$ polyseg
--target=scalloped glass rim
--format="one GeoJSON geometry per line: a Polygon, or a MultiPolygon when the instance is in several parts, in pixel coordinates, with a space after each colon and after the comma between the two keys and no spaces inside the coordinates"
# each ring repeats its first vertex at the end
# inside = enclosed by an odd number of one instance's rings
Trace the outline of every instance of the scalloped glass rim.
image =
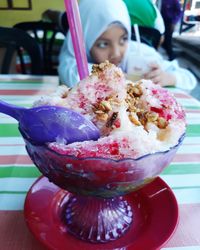
{"type": "Polygon", "coordinates": [[[130,160],[138,161],[146,157],[154,155],[164,154],[178,147],[182,142],[185,136],[185,133],[182,134],[179,139],[177,144],[165,151],[159,151],[151,154],[147,154],[134,159],[135,158],[125,158],[117,160],[109,158],[103,157],[85,157],[80,158],[76,157],[73,155],[69,155],[61,154],[50,148],[46,145],[37,144],[30,140],[25,137],[21,131],[20,131],[23,137],[32,144],[44,147],[49,151],[61,157],[68,157],[73,160],[77,160],[81,161],[88,160],[94,160],[92,159],[98,160],[96,159],[102,160],[114,162],[116,162],[116,163],[125,161],[130,160]]]}

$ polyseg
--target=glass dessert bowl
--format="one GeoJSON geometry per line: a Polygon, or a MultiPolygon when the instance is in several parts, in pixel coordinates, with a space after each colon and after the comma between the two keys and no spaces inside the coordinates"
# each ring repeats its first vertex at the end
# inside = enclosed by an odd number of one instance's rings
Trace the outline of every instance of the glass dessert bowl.
{"type": "Polygon", "coordinates": [[[126,232],[134,221],[134,215],[125,194],[136,191],[144,186],[148,183],[152,182],[172,160],[183,140],[184,134],[179,139],[178,144],[166,151],[146,155],[136,159],[127,158],[119,160],[115,160],[107,158],[97,158],[93,157],[87,158],[77,158],[73,156],[61,154],[52,150],[46,145],[38,145],[25,138],[26,148],[31,159],[41,172],[45,176],[52,182],[59,187],[70,192],[69,198],[63,208],[62,217],[68,231],[80,239],[91,242],[98,243],[108,242],[119,238],[126,232]]]}

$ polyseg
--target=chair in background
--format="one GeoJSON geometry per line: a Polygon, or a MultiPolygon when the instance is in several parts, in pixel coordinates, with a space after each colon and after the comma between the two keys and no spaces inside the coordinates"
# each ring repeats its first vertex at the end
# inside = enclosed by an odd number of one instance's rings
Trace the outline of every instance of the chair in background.
{"type": "Polygon", "coordinates": [[[57,75],[58,57],[59,52],[63,41],[64,40],[64,36],[62,32],[57,25],[58,24],[48,22],[38,21],[35,21],[31,22],[25,22],[19,23],[14,25],[15,28],[21,29],[27,32],[37,40],[41,47],[43,56],[43,66],[44,66],[43,70],[44,74],[51,75],[57,75]],[[56,37],[59,32],[62,38],[63,39],[59,40],[56,37]]]}
{"type": "MultiPolygon", "coordinates": [[[[155,48],[157,50],[160,44],[161,36],[161,34],[157,29],[148,27],[140,26],[138,26],[140,35],[141,41],[142,42],[150,46],[155,48]]],[[[132,27],[132,35],[131,39],[134,40],[136,40],[135,32],[134,31],[134,27],[132,27]]]]}
{"type": "Polygon", "coordinates": [[[25,74],[31,74],[38,75],[42,74],[42,57],[41,52],[39,46],[36,41],[25,32],[24,31],[13,28],[0,27],[0,47],[2,51],[1,56],[1,61],[0,70],[1,74],[9,74],[12,65],[13,59],[16,55],[18,55],[20,64],[20,73],[25,74]],[[30,63],[27,68],[27,65],[24,55],[24,51],[29,56],[30,60],[30,63]]]}

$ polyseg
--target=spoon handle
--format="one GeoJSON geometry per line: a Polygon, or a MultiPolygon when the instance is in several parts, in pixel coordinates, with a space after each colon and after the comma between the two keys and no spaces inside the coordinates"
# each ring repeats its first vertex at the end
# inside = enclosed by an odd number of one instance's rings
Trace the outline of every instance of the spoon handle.
{"type": "Polygon", "coordinates": [[[14,118],[19,121],[20,118],[23,113],[26,109],[22,107],[14,106],[16,105],[9,104],[1,100],[0,101],[0,112],[8,115],[14,118]]]}

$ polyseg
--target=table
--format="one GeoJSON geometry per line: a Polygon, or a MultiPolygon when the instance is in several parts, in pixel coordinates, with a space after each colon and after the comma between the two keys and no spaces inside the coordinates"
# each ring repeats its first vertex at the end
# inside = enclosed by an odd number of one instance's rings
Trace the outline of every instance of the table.
{"type": "MultiPolygon", "coordinates": [[[[17,122],[12,118],[6,115],[0,113],[0,249],[5,250],[40,250],[44,249],[34,238],[28,230],[24,221],[23,212],[23,205],[26,194],[33,182],[41,175],[28,156],[25,149],[23,140],[17,128],[17,122]]],[[[171,88],[178,101],[182,104],[186,111],[188,124],[186,137],[183,144],[178,151],[172,163],[164,170],[160,176],[172,189],[177,199],[179,207],[179,223],[176,231],[169,241],[163,246],[162,250],[200,250],[200,233],[199,229],[200,221],[200,102],[183,92],[175,88],[171,88]]],[[[39,77],[23,75],[0,75],[0,99],[13,104],[29,107],[39,96],[51,93],[55,90],[58,85],[58,78],[54,76],[39,77]]]]}

